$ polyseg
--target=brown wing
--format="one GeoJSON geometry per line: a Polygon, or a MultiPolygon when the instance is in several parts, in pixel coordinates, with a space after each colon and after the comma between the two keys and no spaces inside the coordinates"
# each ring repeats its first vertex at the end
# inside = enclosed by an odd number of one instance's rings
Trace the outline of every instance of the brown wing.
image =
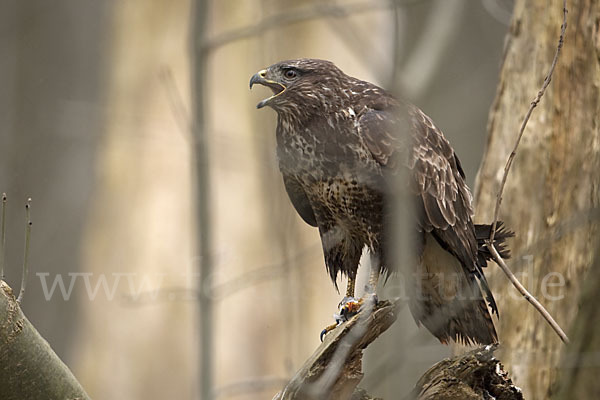
{"type": "Polygon", "coordinates": [[[424,113],[416,107],[396,102],[392,99],[386,105],[373,108],[365,107],[359,118],[359,130],[367,147],[375,159],[383,168],[385,173],[394,173],[398,168],[407,167],[409,172],[409,183],[416,196],[419,215],[418,223],[422,231],[431,233],[441,247],[456,257],[465,269],[480,281],[492,310],[497,313],[496,305],[481,269],[485,264],[478,263],[478,246],[472,219],[473,211],[471,203],[472,197],[464,179],[464,173],[459,161],[450,144],[442,133],[424,113]]]}
{"type": "Polygon", "coordinates": [[[446,247],[460,259],[467,268],[473,269],[477,251],[477,245],[471,219],[472,213],[470,192],[464,181],[461,168],[450,144],[427,116],[414,106],[403,107],[398,104],[379,109],[366,108],[359,118],[359,130],[367,147],[375,159],[387,173],[394,173],[402,165],[408,167],[410,172],[410,186],[419,199],[417,206],[423,211],[419,224],[424,231],[436,233],[446,247]]]}
{"type": "Polygon", "coordinates": [[[498,311],[478,261],[478,249],[472,217],[471,195],[464,181],[464,174],[452,147],[430,119],[416,107],[389,101],[388,107],[364,108],[359,117],[358,129],[368,149],[386,174],[394,175],[401,168],[408,168],[409,184],[417,199],[418,223],[424,234],[423,265],[418,267],[412,285],[422,296],[412,296],[409,305],[415,320],[423,324],[442,342],[453,340],[469,343],[473,342],[485,344],[497,342],[497,335],[477,281],[479,281],[493,310],[498,311]],[[428,235],[442,248],[438,252],[428,239],[428,235]],[[453,275],[457,279],[448,281],[453,275]]]}
{"type": "Polygon", "coordinates": [[[400,105],[384,109],[366,109],[359,118],[359,129],[367,147],[373,156],[387,173],[392,173],[402,166],[408,167],[411,189],[418,197],[417,206],[422,211],[419,223],[422,230],[433,233],[445,249],[455,255],[468,270],[472,271],[476,268],[477,246],[472,218],[471,194],[464,180],[462,169],[450,144],[429,118],[416,107],[407,105],[405,110],[400,105]]]}
{"type": "Polygon", "coordinates": [[[283,179],[286,191],[294,207],[303,220],[308,224],[316,228],[317,224],[314,212],[308,198],[300,185],[292,178],[288,177],[284,174],[283,179]]]}
{"type": "Polygon", "coordinates": [[[471,194],[461,174],[462,170],[457,162],[457,158],[450,144],[429,118],[418,109],[414,108],[410,111],[412,126],[412,133],[413,145],[407,161],[408,166],[412,173],[414,189],[419,196],[423,214],[421,227],[428,232],[432,232],[446,250],[455,255],[468,270],[474,272],[477,268],[477,243],[472,218],[473,212],[471,204],[472,199],[471,194]]]}

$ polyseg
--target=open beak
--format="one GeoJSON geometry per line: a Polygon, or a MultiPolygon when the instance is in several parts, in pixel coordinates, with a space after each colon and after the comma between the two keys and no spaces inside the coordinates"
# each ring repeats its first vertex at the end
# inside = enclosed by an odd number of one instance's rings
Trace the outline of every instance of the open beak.
{"type": "Polygon", "coordinates": [[[270,100],[278,96],[286,90],[286,87],[280,83],[266,78],[267,70],[262,70],[252,76],[249,83],[250,88],[251,90],[254,84],[258,84],[269,87],[273,91],[273,95],[259,102],[256,107],[259,109],[267,105],[270,100]]]}

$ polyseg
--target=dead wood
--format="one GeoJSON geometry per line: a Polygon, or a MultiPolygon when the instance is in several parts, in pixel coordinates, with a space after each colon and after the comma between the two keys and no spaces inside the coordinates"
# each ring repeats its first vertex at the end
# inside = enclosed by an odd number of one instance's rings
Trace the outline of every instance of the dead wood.
{"type": "MultiPolygon", "coordinates": [[[[347,400],[377,400],[362,389],[356,387],[363,377],[362,364],[363,350],[395,322],[401,304],[400,300],[379,302],[371,312],[363,311],[327,335],[324,341],[273,400],[347,400]]],[[[492,354],[498,346],[485,346],[459,356],[443,360],[431,367],[419,380],[407,399],[424,400],[469,400],[494,398],[500,400],[524,400],[520,389],[514,386],[499,362],[492,354]]]]}

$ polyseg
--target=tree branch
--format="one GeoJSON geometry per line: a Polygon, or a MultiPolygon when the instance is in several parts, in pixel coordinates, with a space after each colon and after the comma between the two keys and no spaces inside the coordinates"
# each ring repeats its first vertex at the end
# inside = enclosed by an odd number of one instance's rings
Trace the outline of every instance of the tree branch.
{"type": "Polygon", "coordinates": [[[484,399],[523,400],[521,390],[513,384],[507,373],[503,370],[499,361],[494,357],[493,353],[498,345],[490,345],[473,350],[464,354],[440,361],[429,369],[418,381],[414,389],[407,399],[424,400],[437,400],[442,399],[449,400],[484,399]]]}
{"type": "Polygon", "coordinates": [[[340,325],[326,336],[324,341],[294,376],[281,392],[275,396],[273,400],[344,399],[354,398],[359,399],[366,399],[370,398],[365,392],[355,389],[363,376],[362,367],[362,356],[363,350],[395,322],[401,302],[397,299],[393,302],[387,301],[380,301],[370,313],[367,308],[348,321],[340,325]]]}
{"type": "Polygon", "coordinates": [[[508,267],[496,249],[492,244],[488,243],[487,246],[494,260],[506,275],[517,290],[523,295],[525,299],[531,303],[534,307],[544,318],[558,335],[564,343],[569,343],[569,340],[567,336],[558,324],[549,313],[534,296],[529,293],[508,267]]]}
{"type": "MultiPolygon", "coordinates": [[[[363,377],[362,366],[362,353],[364,349],[391,326],[395,322],[399,309],[403,303],[399,300],[380,302],[372,311],[364,310],[347,322],[339,326],[327,336],[324,341],[282,390],[272,400],[347,400],[380,400],[371,396],[364,390],[356,387],[363,377]]],[[[431,367],[419,380],[406,399],[425,400],[441,399],[454,400],[488,398],[496,398],[506,400],[523,400],[520,389],[514,385],[493,354],[498,345],[489,345],[452,358],[443,360],[431,367]]]]}
{"type": "Polygon", "coordinates": [[[563,0],[563,21],[556,51],[551,66],[542,86],[534,100],[532,101],[519,130],[517,138],[514,147],[507,160],[499,190],[497,195],[492,226],[489,241],[488,239],[487,246],[495,261],[509,279],[513,285],[534,307],[546,320],[564,343],[568,343],[569,340],[565,333],[548,312],[534,296],[529,293],[510,270],[493,245],[498,221],[499,210],[506,181],[519,145],[534,108],[537,106],[549,85],[561,51],[567,26],[567,1],[563,0]]]}
{"type": "Polygon", "coordinates": [[[59,358],[23,314],[16,300],[12,290],[4,281],[0,281],[0,398],[4,400],[31,399],[57,399],[82,400],[90,398],[68,368],[59,358]]]}

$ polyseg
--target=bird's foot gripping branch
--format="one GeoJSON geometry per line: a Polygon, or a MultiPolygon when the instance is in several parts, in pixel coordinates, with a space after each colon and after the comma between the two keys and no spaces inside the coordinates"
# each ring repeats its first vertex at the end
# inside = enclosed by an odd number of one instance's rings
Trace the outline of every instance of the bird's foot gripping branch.
{"type": "Polygon", "coordinates": [[[375,293],[366,295],[358,299],[350,296],[344,297],[339,304],[339,312],[333,315],[333,317],[336,322],[323,329],[320,334],[320,340],[323,341],[324,336],[341,324],[348,321],[361,311],[367,313],[372,311],[374,307],[378,304],[378,299],[375,293]]]}

